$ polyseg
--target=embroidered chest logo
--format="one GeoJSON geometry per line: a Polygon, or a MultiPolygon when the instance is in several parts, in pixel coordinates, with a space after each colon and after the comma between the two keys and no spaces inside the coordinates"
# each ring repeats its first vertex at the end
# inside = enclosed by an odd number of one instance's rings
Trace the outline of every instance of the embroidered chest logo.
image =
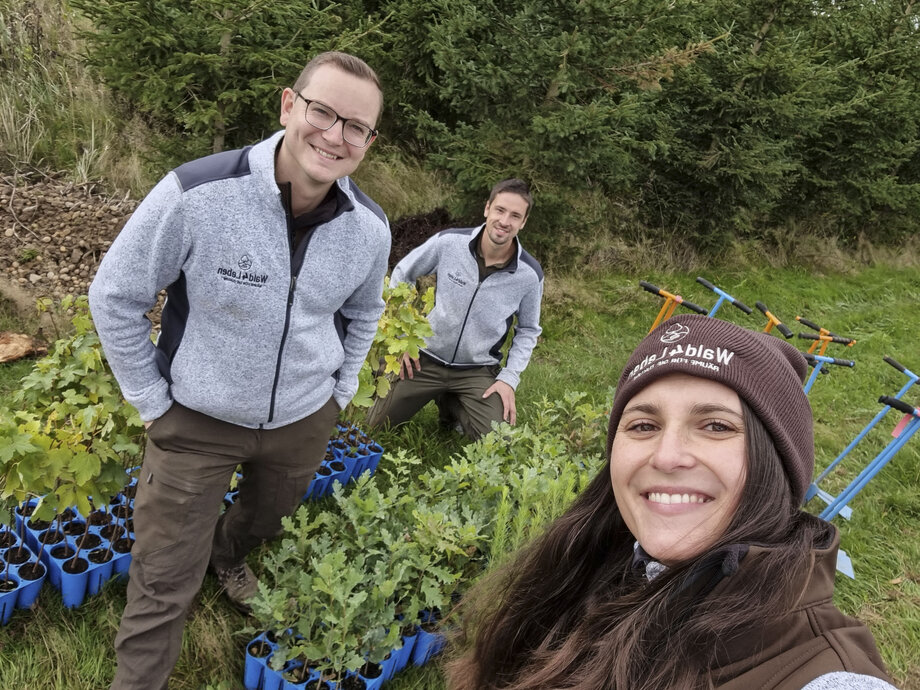
{"type": "Polygon", "coordinates": [[[468,282],[460,273],[456,272],[448,272],[447,276],[450,281],[460,286],[465,287],[468,282]]]}
{"type": "Polygon", "coordinates": [[[251,270],[254,262],[251,256],[247,254],[243,254],[237,262],[237,268],[223,266],[217,267],[217,273],[223,280],[250,287],[255,287],[260,288],[267,283],[269,278],[268,274],[261,273],[251,270]]]}

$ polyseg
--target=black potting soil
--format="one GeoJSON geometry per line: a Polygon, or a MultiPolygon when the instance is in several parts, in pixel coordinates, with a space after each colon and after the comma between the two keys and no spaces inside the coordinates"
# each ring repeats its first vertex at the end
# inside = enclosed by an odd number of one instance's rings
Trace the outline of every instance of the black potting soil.
{"type": "Polygon", "coordinates": [[[100,545],[102,541],[101,537],[93,533],[89,533],[77,538],[76,542],[81,549],[93,549],[100,545]]]}
{"type": "Polygon", "coordinates": [[[65,559],[73,557],[75,555],[75,551],[70,545],[65,544],[51,548],[50,553],[53,558],[60,559],[65,559]]]}
{"type": "Polygon", "coordinates": [[[54,530],[47,530],[39,534],[38,540],[42,543],[47,544],[55,544],[59,543],[65,539],[65,535],[62,531],[54,530]]]}
{"type": "Polygon", "coordinates": [[[100,530],[100,534],[104,539],[113,540],[119,538],[125,533],[125,527],[118,525],[110,524],[100,530]]]}
{"type": "Polygon", "coordinates": [[[30,557],[30,552],[28,549],[20,547],[13,547],[4,552],[4,560],[14,565],[25,563],[30,557]]]}
{"type": "Polygon", "coordinates": [[[250,644],[247,650],[250,655],[256,658],[263,658],[268,656],[272,652],[272,647],[264,641],[260,640],[261,641],[254,642],[250,644]]]}
{"type": "Polygon", "coordinates": [[[44,575],[46,570],[44,565],[39,562],[31,562],[21,566],[18,572],[20,578],[31,581],[37,580],[44,575]]]}
{"type": "Polygon", "coordinates": [[[112,520],[112,516],[107,512],[99,510],[91,512],[88,518],[88,522],[92,525],[104,525],[109,524],[112,520]]]}
{"type": "Polygon", "coordinates": [[[134,539],[123,537],[118,539],[112,543],[112,548],[116,551],[120,553],[126,553],[130,551],[133,545],[134,539]]]}
{"type": "Polygon", "coordinates": [[[130,518],[133,514],[133,510],[130,506],[124,505],[119,505],[112,509],[112,513],[118,518],[122,519],[126,518],[130,518]]]}
{"type": "Polygon", "coordinates": [[[350,676],[338,684],[338,687],[344,690],[363,690],[366,688],[366,684],[364,680],[358,676],[350,676]]]}
{"type": "Polygon", "coordinates": [[[84,572],[88,569],[89,565],[88,561],[81,557],[79,558],[71,558],[63,562],[62,567],[63,571],[69,574],[76,574],[84,572]]]}
{"type": "Polygon", "coordinates": [[[91,562],[97,564],[105,563],[113,558],[113,551],[106,548],[98,548],[88,552],[87,559],[91,562]]]}
{"type": "Polygon", "coordinates": [[[64,525],[63,528],[64,533],[70,536],[75,536],[82,535],[86,529],[86,523],[79,521],[72,520],[64,525]]]}

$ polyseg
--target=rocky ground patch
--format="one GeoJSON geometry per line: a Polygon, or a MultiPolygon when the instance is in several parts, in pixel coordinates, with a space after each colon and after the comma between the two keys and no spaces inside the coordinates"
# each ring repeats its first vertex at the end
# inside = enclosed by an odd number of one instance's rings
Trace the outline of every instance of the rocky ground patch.
{"type": "Polygon", "coordinates": [[[128,198],[113,198],[100,193],[94,184],[75,184],[63,179],[35,174],[24,176],[0,176],[0,278],[5,296],[14,301],[22,308],[29,306],[39,297],[50,297],[58,299],[67,294],[85,294],[102,256],[138,203],[128,198]]]}

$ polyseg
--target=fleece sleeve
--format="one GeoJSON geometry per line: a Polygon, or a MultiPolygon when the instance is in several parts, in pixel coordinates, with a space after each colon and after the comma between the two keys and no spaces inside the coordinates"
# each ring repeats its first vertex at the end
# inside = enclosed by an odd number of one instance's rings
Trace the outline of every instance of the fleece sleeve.
{"type": "Polygon", "coordinates": [[[413,283],[422,276],[431,274],[436,272],[440,259],[440,234],[436,234],[421,245],[410,251],[394,268],[391,274],[390,284],[395,285],[399,283],[413,283]]]}
{"type": "Polygon", "coordinates": [[[390,248],[390,235],[388,230],[383,236],[373,258],[366,278],[358,288],[346,301],[339,311],[345,323],[345,333],[343,341],[344,359],[338,373],[338,380],[333,391],[333,396],[342,410],[346,407],[358,389],[358,375],[376,334],[379,320],[385,307],[382,295],[383,284],[390,248]]]}
{"type": "Polygon", "coordinates": [[[540,314],[544,282],[541,278],[522,300],[517,315],[517,322],[512,342],[505,365],[496,378],[516,389],[520,381],[520,377],[529,362],[538,337],[542,331],[540,324],[540,314]]]}
{"type": "Polygon", "coordinates": [[[847,672],[833,672],[819,677],[804,686],[803,690],[897,690],[894,686],[885,681],[875,677],[847,672]]]}
{"type": "Polygon", "coordinates": [[[136,407],[143,421],[152,421],[165,413],[172,403],[168,384],[156,366],[155,346],[151,339],[151,325],[145,314],[155,305],[158,292],[177,280],[191,244],[182,222],[180,190],[175,176],[171,174],[161,180],[137,208],[113,243],[103,259],[89,289],[91,313],[107,359],[127,401],[136,407]]]}

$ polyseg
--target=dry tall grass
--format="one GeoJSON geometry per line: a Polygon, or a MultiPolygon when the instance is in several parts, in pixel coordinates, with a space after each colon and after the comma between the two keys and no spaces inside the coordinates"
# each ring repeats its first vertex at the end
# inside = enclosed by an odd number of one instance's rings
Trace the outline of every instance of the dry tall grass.
{"type": "Polygon", "coordinates": [[[0,69],[5,77],[0,81],[0,166],[8,172],[32,168],[65,173],[76,182],[105,180],[113,193],[144,194],[153,181],[143,165],[148,149],[145,143],[151,135],[137,118],[123,115],[104,86],[94,81],[81,60],[82,45],[78,37],[79,21],[61,2],[53,0],[6,0],[0,11],[0,69]]]}

